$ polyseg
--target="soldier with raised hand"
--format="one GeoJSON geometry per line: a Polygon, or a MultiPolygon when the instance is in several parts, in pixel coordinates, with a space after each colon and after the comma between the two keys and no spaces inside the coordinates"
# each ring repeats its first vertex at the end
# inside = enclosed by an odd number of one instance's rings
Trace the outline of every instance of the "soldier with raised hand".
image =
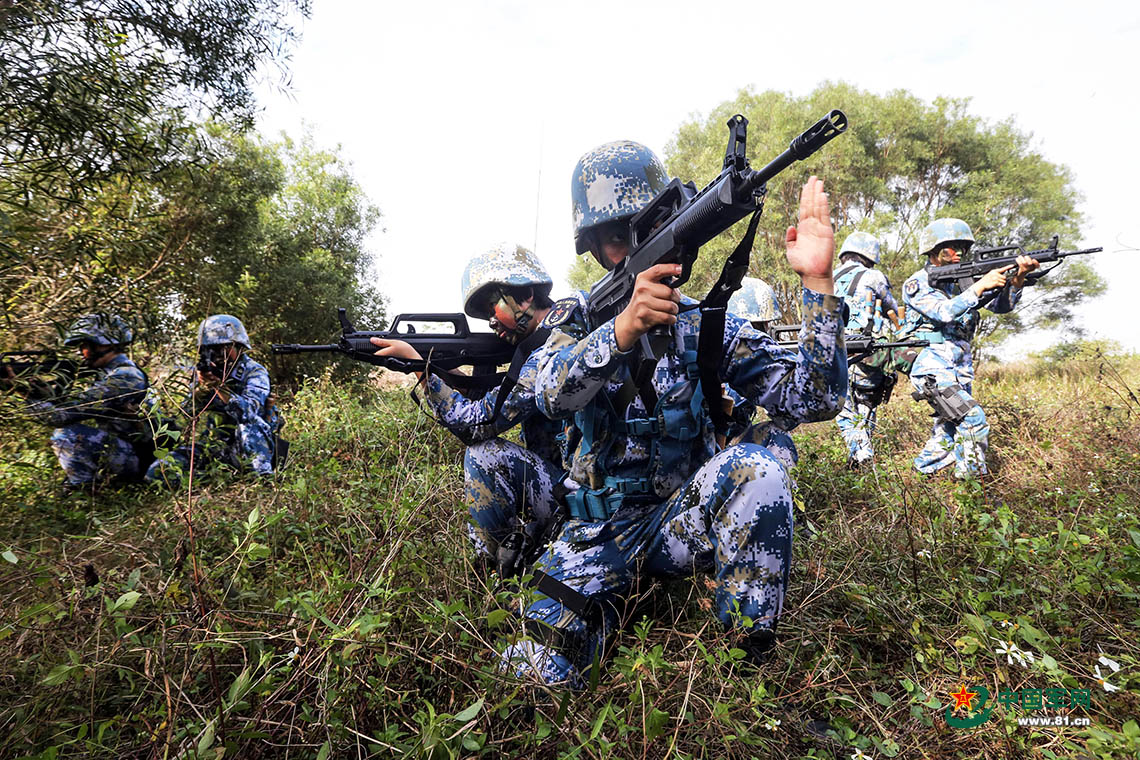
{"type": "Polygon", "coordinates": [[[67,330],[63,343],[78,350],[86,367],[94,371],[94,381],[87,389],[61,398],[40,399],[30,404],[25,411],[34,419],[54,428],[51,438],[51,445],[65,473],[64,488],[69,491],[91,488],[112,478],[129,479],[138,475],[139,460],[134,443],[142,444],[146,435],[140,412],[148,387],[147,375],[124,353],[134,336],[130,327],[118,314],[92,313],[79,317],[67,330]]]}
{"type": "Polygon", "coordinates": [[[259,475],[268,476],[274,472],[275,435],[279,426],[279,418],[271,396],[270,378],[267,369],[249,356],[250,339],[241,321],[232,315],[218,314],[205,318],[198,329],[198,363],[192,371],[189,393],[180,410],[185,419],[183,435],[188,437],[193,430],[197,441],[188,441],[171,451],[169,456],[153,462],[146,472],[146,481],[177,484],[193,465],[195,472],[210,461],[220,461],[239,469],[248,468],[259,475]]]}
{"type": "MultiPolygon", "coordinates": [[[[472,520],[467,529],[476,550],[494,560],[499,571],[507,576],[519,571],[533,548],[539,544],[562,512],[555,494],[563,475],[559,437],[565,427],[537,412],[533,388],[537,369],[533,356],[523,363],[516,383],[508,389],[500,386],[478,399],[467,398],[434,374],[419,374],[425,390],[425,400],[439,422],[468,446],[464,456],[465,490],[472,520]],[[498,436],[520,424],[522,447],[498,436]]],[[[502,244],[470,260],[463,273],[461,287],[465,313],[472,318],[488,320],[499,337],[530,353],[542,345],[530,340],[552,305],[549,296],[553,282],[542,262],[522,245],[502,244]]],[[[372,338],[378,354],[416,360],[422,358],[414,347],[403,341],[372,338]]]]}
{"type": "MultiPolygon", "coordinates": [[[[936,289],[929,282],[927,268],[921,269],[905,281],[902,294],[907,308],[907,330],[915,339],[929,341],[930,345],[921,351],[911,371],[911,382],[921,393],[930,377],[938,387],[955,396],[961,407],[970,409],[960,421],[949,420],[937,413],[931,437],[914,461],[914,465],[921,473],[932,474],[953,465],[955,478],[964,479],[985,475],[989,428],[984,412],[971,395],[974,371],[970,342],[977,328],[980,309],[984,307],[995,313],[1008,313],[1018,304],[1027,274],[1038,268],[1038,261],[1027,256],[1018,256],[1016,272],[992,270],[963,293],[955,282],[936,289]]],[[[919,254],[927,257],[927,267],[958,263],[974,244],[973,231],[963,220],[943,217],[928,224],[920,233],[919,254]]]]}
{"type": "MultiPolygon", "coordinates": [[[[531,638],[509,646],[504,654],[506,666],[521,676],[535,676],[546,682],[579,685],[618,622],[618,608],[639,575],[680,576],[701,569],[715,575],[715,613],[754,663],[761,660],[774,641],[774,626],[782,608],[791,556],[792,502],[787,473],[768,450],[747,442],[719,451],[697,376],[696,341],[700,324],[699,310],[679,311],[680,303],[692,303],[661,280],[680,274],[680,265],[660,264],[638,275],[631,302],[620,315],[599,325],[589,325],[578,300],[557,302],[543,324],[553,332],[540,354],[536,391],[539,408],[551,418],[573,420],[580,439],[572,455],[567,500],[571,518],[536,564],[539,594],[524,612],[531,638]],[[672,326],[673,334],[643,389],[632,388],[639,338],[657,325],[672,326]],[[644,397],[658,400],[648,409],[644,397]]],[[[804,320],[799,351],[782,349],[743,319],[728,314],[721,349],[721,377],[736,393],[772,413],[803,421],[829,419],[839,410],[846,381],[840,302],[832,293],[833,236],[822,182],[813,176],[802,190],[799,226],[787,229],[787,258],[804,283],[804,320]]],[[[612,267],[629,253],[629,220],[665,183],[664,169],[653,152],[635,142],[610,143],[584,155],[573,176],[574,217],[578,251],[589,250],[604,266],[612,267]]]]}
{"type": "MultiPolygon", "coordinates": [[[[849,309],[848,332],[871,335],[882,318],[887,318],[896,330],[899,326],[898,306],[886,276],[875,268],[881,260],[881,242],[869,233],[856,231],[848,236],[840,248],[840,267],[835,274],[836,295],[844,297],[849,309]]],[[[845,405],[835,420],[848,447],[848,464],[858,466],[871,461],[875,454],[871,438],[875,428],[877,407],[888,398],[897,378],[890,367],[885,372],[882,365],[890,365],[889,356],[870,356],[852,364],[849,373],[849,390],[845,405]]]]}

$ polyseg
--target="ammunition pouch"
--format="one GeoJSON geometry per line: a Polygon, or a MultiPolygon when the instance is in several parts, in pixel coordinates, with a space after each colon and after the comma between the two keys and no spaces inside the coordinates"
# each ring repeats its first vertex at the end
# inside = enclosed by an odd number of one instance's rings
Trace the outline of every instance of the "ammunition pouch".
{"type": "Polygon", "coordinates": [[[933,415],[941,421],[957,425],[979,404],[964,393],[963,389],[957,384],[942,387],[938,387],[933,377],[927,376],[924,381],[924,388],[913,392],[912,396],[915,400],[926,401],[934,410],[933,415]]]}

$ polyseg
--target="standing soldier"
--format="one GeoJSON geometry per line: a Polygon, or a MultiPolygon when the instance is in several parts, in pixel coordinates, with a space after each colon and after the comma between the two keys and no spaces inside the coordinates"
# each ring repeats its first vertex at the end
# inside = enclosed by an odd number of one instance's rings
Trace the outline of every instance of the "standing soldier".
{"type": "MultiPolygon", "coordinates": [[[[680,274],[680,265],[661,264],[638,275],[630,304],[620,315],[599,325],[588,325],[579,300],[558,301],[543,323],[553,331],[539,355],[536,398],[539,409],[552,418],[573,420],[580,438],[572,455],[567,500],[571,518],[535,565],[539,594],[524,612],[532,639],[515,643],[504,654],[508,666],[519,675],[533,675],[548,683],[579,685],[618,622],[618,606],[640,575],[679,576],[701,569],[715,573],[717,614],[723,626],[737,635],[749,661],[760,662],[774,641],[774,627],[783,605],[791,556],[792,502],[787,474],[771,453],[757,444],[743,443],[718,451],[698,377],[696,353],[700,311],[679,312],[680,294],[661,280],[680,274]],[[633,387],[633,350],[642,336],[657,325],[673,326],[673,336],[644,386],[633,387]]],[[[788,261],[804,282],[804,342],[798,351],[785,351],[738,316],[727,315],[719,359],[724,381],[744,398],[773,413],[804,421],[831,418],[838,410],[846,380],[840,300],[831,295],[833,240],[822,182],[812,176],[802,192],[799,227],[787,230],[788,261]]],[[[625,258],[629,250],[629,220],[665,183],[664,169],[653,152],[635,142],[602,145],[581,158],[573,177],[574,222],[579,253],[588,250],[608,269],[625,258]]]]}
{"type": "MultiPolygon", "coordinates": [[[[847,237],[840,249],[840,267],[835,274],[836,295],[844,297],[851,313],[846,327],[849,333],[872,334],[882,315],[889,319],[895,329],[899,327],[898,308],[886,276],[875,268],[881,257],[881,244],[877,238],[865,232],[854,232],[847,237]]],[[[882,366],[889,357],[872,355],[852,364],[849,374],[849,390],[844,408],[835,420],[848,447],[848,464],[855,467],[871,461],[874,453],[871,437],[875,428],[876,408],[887,399],[896,381],[894,370],[883,371],[882,366]]]]}
{"type": "Polygon", "coordinates": [[[175,449],[165,458],[157,460],[147,469],[146,481],[176,484],[192,467],[196,471],[209,461],[218,460],[240,469],[246,467],[260,475],[268,476],[274,472],[275,435],[280,425],[275,406],[271,401],[270,379],[265,367],[248,356],[250,341],[242,322],[232,315],[220,314],[208,317],[201,323],[198,333],[198,362],[192,373],[189,395],[181,408],[182,415],[192,421],[185,424],[183,436],[196,435],[197,439],[175,449]]]}
{"type": "MultiPolygon", "coordinates": [[[[479,399],[468,399],[434,374],[420,375],[427,401],[438,421],[468,446],[464,456],[465,490],[473,523],[467,528],[476,550],[494,560],[500,575],[509,576],[518,572],[561,514],[555,493],[563,476],[559,439],[564,426],[538,413],[534,396],[535,365],[534,351],[542,345],[544,331],[535,338],[538,326],[551,308],[552,279],[538,258],[522,245],[502,245],[471,259],[463,273],[461,285],[465,313],[473,318],[488,320],[496,333],[530,357],[523,362],[516,384],[511,387],[501,386],[479,399]],[[497,436],[520,424],[522,447],[497,436]],[[507,394],[500,404],[499,395],[507,394]]],[[[421,360],[415,348],[403,341],[372,338],[378,355],[421,360]]]]}
{"type": "MultiPolygon", "coordinates": [[[[930,286],[926,267],[906,280],[903,290],[908,331],[915,339],[929,341],[930,345],[921,351],[911,371],[911,381],[919,393],[926,393],[928,380],[955,402],[952,406],[968,410],[957,420],[936,409],[932,436],[914,461],[914,465],[921,473],[932,474],[951,465],[955,466],[954,476],[961,479],[985,475],[989,428],[984,412],[971,395],[974,372],[970,342],[978,326],[980,308],[984,307],[995,313],[1009,313],[1019,301],[1026,275],[1040,265],[1029,256],[1018,256],[1017,271],[1010,276],[1009,270],[992,270],[962,293],[955,282],[938,288],[930,286]]],[[[919,252],[928,258],[928,267],[958,263],[975,242],[970,226],[960,219],[944,218],[931,222],[920,233],[919,252]]]]}
{"type": "Polygon", "coordinates": [[[33,402],[26,411],[37,420],[55,428],[51,437],[52,447],[65,473],[64,488],[68,491],[93,488],[97,483],[112,478],[128,479],[139,475],[139,460],[134,444],[144,445],[147,438],[140,412],[148,386],[147,375],[123,352],[133,339],[133,332],[123,319],[113,314],[94,313],[80,316],[65,333],[64,345],[78,348],[85,366],[95,371],[94,383],[84,391],[59,399],[46,399],[33,402]]]}

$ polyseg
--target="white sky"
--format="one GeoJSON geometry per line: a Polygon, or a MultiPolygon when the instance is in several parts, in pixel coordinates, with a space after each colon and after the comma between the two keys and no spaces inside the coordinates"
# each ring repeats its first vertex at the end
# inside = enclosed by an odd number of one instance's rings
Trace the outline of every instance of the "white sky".
{"type": "MultiPolygon", "coordinates": [[[[1140,4],[1089,2],[961,2],[949,4],[830,2],[785,3],[657,2],[432,2],[317,0],[291,62],[292,86],[287,95],[268,85],[262,91],[261,132],[298,134],[308,124],[320,146],[341,145],[360,183],[385,216],[371,243],[392,316],[402,311],[460,311],[459,276],[468,258],[500,240],[532,246],[556,277],[556,296],[574,256],[568,180],[577,158],[592,146],[615,139],[637,139],[660,153],[681,122],[694,114],[705,114],[746,86],[806,94],[823,80],[841,80],[875,93],[903,88],[929,101],[937,96],[972,97],[972,112],[994,122],[1012,116],[1049,160],[1069,166],[1084,197],[1086,240],[1062,241],[1065,246],[1105,246],[1094,262],[1110,283],[1107,295],[1081,309],[1089,331],[1140,351],[1140,330],[1132,325],[1127,294],[1140,266],[1140,233],[1134,197],[1140,163],[1140,104],[1137,55],[1140,50],[1140,4]]],[[[1049,340],[1037,335],[1033,348],[1049,340]]]]}

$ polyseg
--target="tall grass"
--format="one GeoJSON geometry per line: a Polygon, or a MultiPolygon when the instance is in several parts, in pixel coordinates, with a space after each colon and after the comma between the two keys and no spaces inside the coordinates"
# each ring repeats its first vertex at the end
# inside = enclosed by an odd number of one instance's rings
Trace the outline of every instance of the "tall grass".
{"type": "Polygon", "coordinates": [[[482,572],[465,542],[460,445],[417,410],[404,392],[310,381],[287,405],[293,459],[278,483],[266,485],[217,471],[190,493],[132,490],[61,499],[50,485],[58,478],[43,431],[9,428],[0,439],[0,705],[0,757],[276,758],[403,757],[675,758],[702,757],[908,757],[1138,757],[1140,522],[1140,361],[1093,359],[1055,365],[1028,364],[985,371],[975,389],[991,420],[991,477],[981,484],[918,477],[909,462],[929,433],[927,412],[900,390],[881,414],[876,469],[851,472],[833,424],[815,425],[795,434],[801,453],[792,584],[776,654],[760,671],[746,671],[709,613],[712,592],[702,577],[640,587],[593,689],[567,693],[519,683],[497,671],[495,648],[517,633],[518,592],[482,572]],[[998,707],[990,721],[975,729],[950,729],[943,718],[949,694],[963,684],[990,689],[1085,688],[1093,690],[1090,728],[1018,728],[1019,708],[998,707]],[[1093,673],[1102,655],[1121,665],[1106,692],[1093,673]],[[1008,651],[1033,653],[1024,668],[1008,651]]]}

